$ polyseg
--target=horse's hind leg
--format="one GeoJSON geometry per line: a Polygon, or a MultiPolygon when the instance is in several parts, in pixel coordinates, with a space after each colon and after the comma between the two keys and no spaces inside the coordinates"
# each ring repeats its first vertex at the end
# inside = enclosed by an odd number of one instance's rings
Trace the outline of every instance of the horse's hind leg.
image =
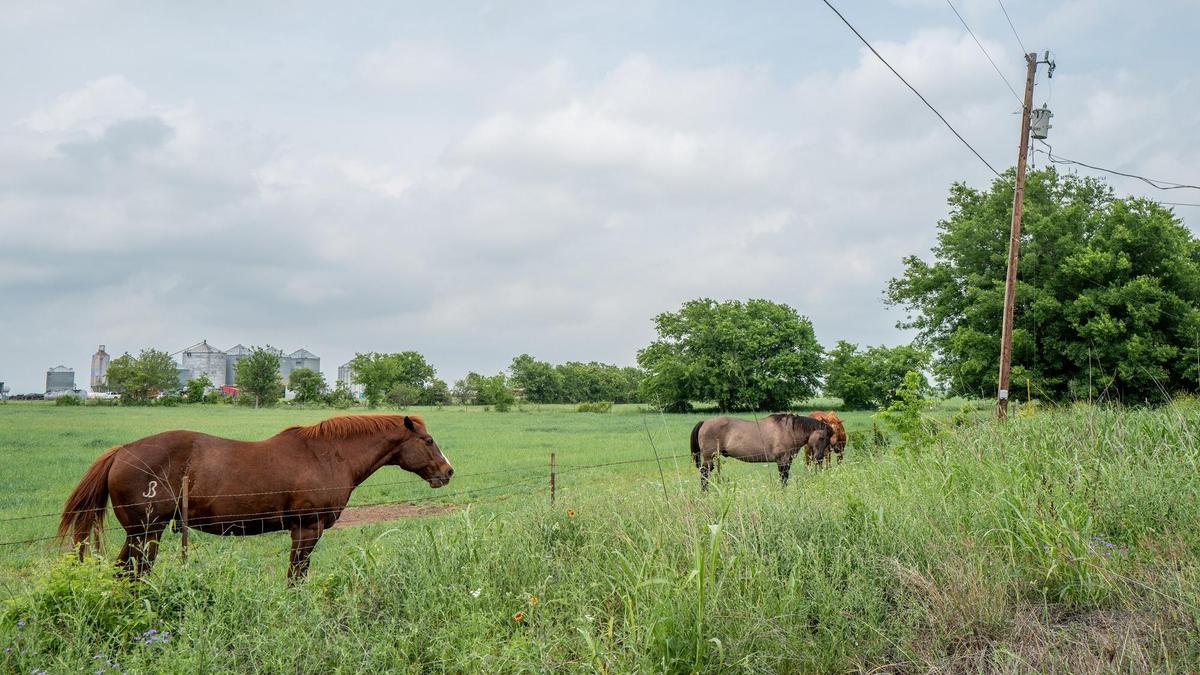
{"type": "Polygon", "coordinates": [[[127,535],[118,557],[118,563],[122,566],[124,575],[132,579],[139,578],[149,571],[156,559],[160,538],[166,527],[165,521],[147,524],[132,531],[127,531],[127,535]]]}

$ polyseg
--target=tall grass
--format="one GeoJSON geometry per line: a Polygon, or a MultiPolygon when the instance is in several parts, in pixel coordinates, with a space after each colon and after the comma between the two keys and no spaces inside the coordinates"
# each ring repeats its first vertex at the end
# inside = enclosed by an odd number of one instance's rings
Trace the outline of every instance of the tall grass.
{"type": "Polygon", "coordinates": [[[37,562],[27,585],[10,591],[0,621],[0,670],[94,671],[112,664],[124,671],[415,672],[630,672],[1061,671],[1195,671],[1200,669],[1200,531],[1200,406],[1183,402],[1163,409],[1129,411],[1084,407],[998,424],[989,422],[949,432],[926,450],[858,452],[833,470],[797,475],[786,490],[767,471],[725,471],[709,494],[700,494],[693,473],[670,474],[666,499],[655,467],[563,494],[552,509],[540,490],[441,516],[331,532],[318,548],[307,582],[291,590],[283,584],[284,538],[240,542],[197,536],[188,564],[177,561],[176,539],[169,540],[154,571],[141,585],[117,582],[106,563],[37,562]]]}

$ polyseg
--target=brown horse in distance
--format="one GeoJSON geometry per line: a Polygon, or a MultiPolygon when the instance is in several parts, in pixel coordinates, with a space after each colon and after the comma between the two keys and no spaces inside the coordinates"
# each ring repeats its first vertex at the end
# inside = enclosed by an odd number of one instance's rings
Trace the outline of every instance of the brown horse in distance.
{"type": "Polygon", "coordinates": [[[99,540],[108,499],[127,536],[118,558],[128,575],[140,576],[153,565],[161,534],[172,519],[179,520],[184,477],[189,480],[188,527],[220,535],[252,535],[288,529],[292,540],[288,578],[290,584],[305,575],[310,554],[325,529],[336,522],[354,489],[384,465],[395,465],[418,475],[434,488],[446,486],[454,472],[418,416],[384,415],[351,415],[331,418],[310,426],[292,426],[261,442],[238,441],[184,430],[164,432],[109,449],[95,461],[66,501],[58,530],[60,538],[70,534],[81,559],[89,537],[99,540]]]}
{"type": "MultiPolygon", "coordinates": [[[[836,454],[838,464],[843,461],[847,440],[847,434],[843,423],[834,411],[815,411],[808,413],[808,416],[825,422],[833,428],[834,434],[830,445],[831,453],[826,455],[825,462],[827,466],[831,461],[831,455],[836,454]]],[[[810,458],[806,450],[806,463],[810,463],[810,458]]]]}
{"type": "Polygon", "coordinates": [[[801,448],[805,448],[806,458],[811,454],[819,464],[824,458],[834,432],[833,428],[825,422],[814,418],[785,413],[777,413],[760,420],[747,420],[722,416],[697,423],[691,433],[691,451],[696,465],[700,470],[702,490],[706,490],[713,465],[713,458],[719,454],[751,462],[776,462],[781,481],[785,486],[788,481],[792,459],[801,448]]]}

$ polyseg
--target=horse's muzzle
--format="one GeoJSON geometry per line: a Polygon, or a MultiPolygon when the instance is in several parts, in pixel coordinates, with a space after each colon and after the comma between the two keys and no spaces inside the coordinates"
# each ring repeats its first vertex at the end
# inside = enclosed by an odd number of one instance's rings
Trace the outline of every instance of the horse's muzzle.
{"type": "Polygon", "coordinates": [[[448,484],[454,472],[453,468],[447,467],[447,470],[442,472],[437,473],[427,479],[427,480],[431,487],[436,488],[442,487],[448,484]]]}

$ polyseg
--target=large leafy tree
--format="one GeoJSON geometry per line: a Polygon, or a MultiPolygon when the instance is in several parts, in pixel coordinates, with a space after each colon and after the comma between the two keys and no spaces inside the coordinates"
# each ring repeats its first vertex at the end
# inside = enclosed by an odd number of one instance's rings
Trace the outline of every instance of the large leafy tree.
{"type": "Polygon", "coordinates": [[[891,401],[895,393],[903,384],[908,371],[916,373],[920,387],[928,390],[928,383],[921,372],[928,365],[929,359],[928,353],[912,346],[902,345],[896,347],[876,346],[861,351],[857,345],[840,340],[826,358],[824,394],[841,398],[845,408],[853,410],[877,409],[891,401]]]}
{"type": "Polygon", "coordinates": [[[692,400],[715,401],[722,410],[777,410],[787,408],[793,401],[811,396],[818,385],[822,368],[822,349],[816,340],[811,322],[787,305],[759,299],[719,303],[708,298],[685,302],[679,311],[660,314],[654,319],[659,338],[638,353],[638,364],[648,372],[642,387],[648,399],[670,410],[685,410],[692,400]]]}
{"type": "MultiPolygon", "coordinates": [[[[1061,399],[1107,389],[1129,401],[1152,400],[1196,385],[1200,314],[1200,243],[1167,208],[1142,198],[1117,198],[1103,181],[1058,173],[1051,168],[1029,173],[1026,186],[1013,337],[1013,383],[1032,382],[1036,395],[1061,399]]],[[[910,311],[900,327],[917,329],[919,343],[936,351],[936,372],[956,395],[989,396],[995,393],[1013,183],[1012,171],[982,191],[957,183],[950,189],[950,216],[940,222],[931,263],[914,256],[904,259],[905,272],[888,283],[886,301],[910,311]]]]}
{"type": "Polygon", "coordinates": [[[360,353],[355,355],[350,364],[354,374],[354,381],[363,385],[365,397],[371,407],[376,407],[395,392],[401,392],[398,400],[411,398],[414,404],[424,389],[432,383],[436,371],[419,352],[405,351],[397,353],[360,353]]]}
{"type": "Polygon", "coordinates": [[[509,368],[512,386],[523,389],[525,400],[535,403],[557,403],[563,400],[563,384],[561,374],[548,362],[538,360],[528,354],[522,354],[514,358],[509,368]]]}
{"type": "Polygon", "coordinates": [[[177,366],[168,354],[154,349],[144,349],[135,358],[127,353],[113,360],[110,364],[108,372],[108,383],[113,391],[119,393],[125,402],[142,403],[148,401],[161,392],[174,390],[179,387],[177,366]]]}
{"type": "Polygon", "coordinates": [[[236,380],[240,396],[245,396],[244,401],[253,401],[256,408],[262,405],[272,405],[282,398],[284,387],[279,371],[280,367],[280,352],[269,345],[265,347],[252,347],[246,356],[236,362],[236,380]]]}
{"type": "Polygon", "coordinates": [[[288,388],[295,393],[295,401],[303,403],[312,403],[319,402],[326,385],[323,373],[306,368],[298,368],[289,372],[288,383],[288,388]]]}

